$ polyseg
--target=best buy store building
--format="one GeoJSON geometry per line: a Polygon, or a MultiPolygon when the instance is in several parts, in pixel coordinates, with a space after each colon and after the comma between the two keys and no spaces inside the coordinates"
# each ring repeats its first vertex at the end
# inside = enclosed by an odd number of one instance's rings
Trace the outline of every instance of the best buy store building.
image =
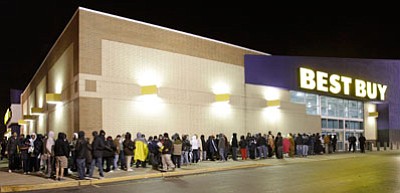
{"type": "Polygon", "coordinates": [[[234,132],[239,134],[276,132],[289,133],[334,133],[338,135],[341,147],[350,134],[364,133],[369,140],[398,141],[400,128],[398,96],[399,84],[397,61],[333,58],[295,57],[271,56],[265,53],[157,26],[83,8],[79,8],[54,45],[21,96],[21,103],[24,121],[21,127],[23,133],[46,133],[50,130],[67,133],[70,138],[73,132],[82,130],[89,134],[95,130],[105,129],[107,135],[115,136],[128,131],[132,133],[141,132],[147,136],[160,134],[164,132],[209,135],[223,132],[229,136],[234,132]]]}

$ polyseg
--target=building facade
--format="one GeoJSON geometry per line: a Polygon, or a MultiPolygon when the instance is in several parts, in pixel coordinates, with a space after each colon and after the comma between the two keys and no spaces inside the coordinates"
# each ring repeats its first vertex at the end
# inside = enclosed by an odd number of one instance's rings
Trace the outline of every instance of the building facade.
{"type": "MultiPolygon", "coordinates": [[[[282,132],[283,134],[328,132],[340,134],[339,128],[328,128],[332,121],[329,114],[322,114],[322,105],[320,104],[316,113],[311,113],[306,99],[299,96],[312,94],[318,104],[329,99],[323,97],[319,92],[292,87],[296,82],[285,83],[291,80],[279,79],[283,84],[272,84],[275,79],[270,73],[262,74],[263,69],[258,66],[278,65],[275,70],[281,70],[285,66],[268,61],[277,57],[265,53],[149,24],[83,8],[79,8],[49,53],[21,96],[22,112],[25,117],[31,117],[30,124],[24,124],[24,132],[46,133],[51,130],[56,132],[64,132],[69,136],[78,131],[84,131],[88,134],[95,130],[105,129],[107,135],[115,136],[128,131],[132,133],[141,132],[147,136],[160,134],[165,132],[206,135],[224,133],[228,136],[235,132],[240,135],[250,133],[282,132]],[[325,121],[327,126],[322,130],[325,121]]],[[[335,96],[348,101],[355,101],[356,107],[351,106],[351,111],[363,111],[355,117],[338,117],[337,124],[347,125],[359,126],[352,134],[363,132],[371,139],[377,139],[377,120],[383,119],[383,114],[370,121],[367,117],[368,109],[379,110],[375,103],[344,96],[335,96]]],[[[289,67],[287,76],[293,76],[293,80],[298,78],[289,67]]],[[[389,120],[386,128],[389,137],[392,126],[389,120]]],[[[342,140],[344,144],[346,133],[344,130],[342,140]]],[[[326,58],[321,60],[333,61],[338,60],[326,58]]],[[[389,85],[386,92],[393,92],[389,85]]],[[[285,58],[296,63],[294,58],[285,58]]],[[[314,65],[324,65],[319,62],[314,65]]],[[[390,109],[386,114],[391,115],[390,109]]],[[[377,81],[383,84],[389,83],[377,81]]]]}

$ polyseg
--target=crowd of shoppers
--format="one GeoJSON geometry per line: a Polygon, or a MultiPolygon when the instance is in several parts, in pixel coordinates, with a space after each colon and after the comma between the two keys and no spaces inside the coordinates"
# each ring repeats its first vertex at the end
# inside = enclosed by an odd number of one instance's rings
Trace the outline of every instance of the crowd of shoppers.
{"type": "MultiPolygon", "coordinates": [[[[116,170],[134,171],[132,166],[146,168],[149,163],[153,169],[163,172],[172,171],[178,168],[203,161],[217,161],[224,162],[230,159],[237,162],[239,155],[242,160],[251,159],[269,159],[275,156],[278,160],[287,157],[305,157],[320,154],[336,152],[337,136],[302,133],[282,135],[279,131],[275,137],[270,130],[267,134],[257,133],[238,136],[235,132],[229,139],[222,133],[211,135],[206,138],[203,134],[199,137],[195,134],[191,136],[185,134],[181,135],[176,133],[171,136],[166,132],[157,136],[150,136],[147,140],[144,134],[138,132],[133,140],[130,131],[115,137],[107,136],[104,130],[91,132],[92,140],[87,137],[84,131],[75,132],[70,142],[67,138],[67,134],[61,132],[54,138],[54,132],[50,131],[47,135],[33,134],[27,136],[14,134],[10,138],[2,140],[2,158],[7,156],[9,163],[9,172],[14,172],[21,169],[25,175],[33,172],[57,180],[63,180],[65,176],[75,172],[78,180],[92,179],[96,168],[99,173],[99,179],[104,178],[104,173],[112,172],[116,170]]],[[[365,138],[360,134],[359,141],[361,153],[365,152],[365,138]]],[[[355,143],[357,139],[353,136],[349,136],[350,151],[355,151],[355,143]]]]}

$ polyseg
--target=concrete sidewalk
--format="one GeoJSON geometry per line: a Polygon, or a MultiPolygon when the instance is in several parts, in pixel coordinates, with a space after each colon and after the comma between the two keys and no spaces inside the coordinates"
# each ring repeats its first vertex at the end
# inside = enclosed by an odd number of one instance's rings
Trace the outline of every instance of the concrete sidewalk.
{"type": "MultiPolygon", "coordinates": [[[[352,158],[360,158],[370,154],[378,154],[384,152],[367,152],[367,154],[355,153],[341,153],[322,155],[309,156],[305,158],[287,158],[279,160],[274,158],[262,160],[254,160],[234,161],[230,160],[226,162],[213,161],[205,161],[187,166],[183,166],[179,169],[172,172],[162,172],[153,170],[150,168],[134,168],[134,172],[129,172],[120,170],[109,173],[105,173],[105,178],[100,180],[96,169],[94,173],[94,179],[90,180],[76,180],[76,173],[74,173],[63,181],[56,181],[52,179],[48,179],[39,174],[31,174],[25,175],[19,172],[8,173],[7,164],[5,161],[0,162],[0,192],[32,191],[33,190],[50,189],[98,184],[141,179],[167,177],[187,175],[238,169],[261,167],[309,162],[317,161],[341,159],[352,158]]],[[[397,150],[393,150],[391,151],[384,151],[387,152],[400,152],[397,150]]]]}

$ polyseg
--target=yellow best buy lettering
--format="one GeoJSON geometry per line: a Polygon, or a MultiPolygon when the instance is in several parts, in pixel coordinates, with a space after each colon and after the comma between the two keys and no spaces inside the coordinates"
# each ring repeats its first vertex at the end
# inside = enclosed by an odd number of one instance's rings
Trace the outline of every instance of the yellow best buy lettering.
{"type": "Polygon", "coordinates": [[[361,98],[367,98],[373,100],[385,100],[385,94],[387,90],[387,85],[377,83],[358,79],[354,79],[350,77],[333,74],[329,74],[325,72],[319,71],[315,71],[311,69],[300,67],[299,71],[300,79],[300,88],[310,90],[315,90],[323,92],[328,92],[334,94],[350,95],[361,98]],[[350,91],[354,88],[353,92],[350,91]]]}

